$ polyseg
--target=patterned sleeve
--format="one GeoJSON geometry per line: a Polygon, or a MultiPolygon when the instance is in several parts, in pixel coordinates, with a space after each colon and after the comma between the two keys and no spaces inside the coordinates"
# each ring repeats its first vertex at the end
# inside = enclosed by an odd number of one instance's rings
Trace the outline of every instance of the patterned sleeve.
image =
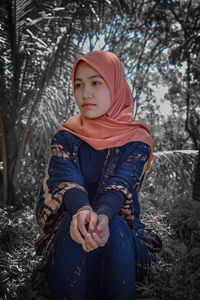
{"type": "Polygon", "coordinates": [[[112,209],[112,214],[119,214],[125,220],[126,220],[131,227],[134,227],[134,215],[139,217],[140,212],[140,208],[137,195],[143,180],[144,174],[145,173],[150,155],[151,148],[147,144],[140,142],[132,142],[128,144],[120,151],[116,149],[118,157],[117,159],[114,159],[105,176],[106,180],[102,182],[102,188],[101,188],[97,202],[96,209],[97,212],[104,210],[106,215],[106,211],[112,209]],[[113,203],[112,202],[113,197],[110,197],[109,192],[116,193],[118,194],[118,198],[114,197],[114,199],[119,199],[113,203]],[[121,197],[122,201],[119,201],[121,197]]]}
{"type": "Polygon", "coordinates": [[[107,180],[104,191],[109,191],[111,190],[118,191],[126,196],[126,198],[131,198],[134,190],[140,187],[141,180],[146,170],[148,162],[150,156],[151,148],[147,144],[140,142],[133,142],[129,144],[131,146],[127,151],[125,150],[119,164],[117,166],[114,171],[112,176],[107,180]]]}
{"type": "Polygon", "coordinates": [[[53,137],[51,145],[51,155],[44,180],[40,191],[36,208],[36,212],[37,220],[40,226],[44,232],[49,232],[53,227],[57,219],[61,214],[66,213],[66,207],[64,204],[63,197],[65,193],[69,190],[74,188],[79,190],[86,195],[87,200],[87,192],[84,186],[84,182],[83,177],[79,168],[75,165],[73,157],[73,151],[68,142],[67,141],[67,135],[61,131],[53,137]]]}

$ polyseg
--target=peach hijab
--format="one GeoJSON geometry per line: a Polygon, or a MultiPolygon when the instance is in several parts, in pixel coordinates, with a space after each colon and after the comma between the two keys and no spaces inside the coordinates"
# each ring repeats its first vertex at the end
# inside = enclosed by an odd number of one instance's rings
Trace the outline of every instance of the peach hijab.
{"type": "Polygon", "coordinates": [[[65,130],[80,138],[81,139],[97,150],[102,150],[107,148],[118,147],[124,145],[129,142],[136,141],[140,141],[149,145],[152,149],[146,171],[149,171],[152,161],[153,141],[148,126],[142,122],[138,121],[132,119],[133,113],[134,105],[130,89],[125,78],[124,72],[121,64],[119,58],[112,53],[107,51],[92,51],[75,61],[72,71],[72,81],[73,91],[75,90],[74,83],[75,73],[77,65],[82,60],[95,70],[104,80],[109,88],[111,101],[111,107],[105,115],[95,119],[86,119],[83,115],[79,114],[70,118],[69,120],[62,124],[60,130],[65,130]]]}

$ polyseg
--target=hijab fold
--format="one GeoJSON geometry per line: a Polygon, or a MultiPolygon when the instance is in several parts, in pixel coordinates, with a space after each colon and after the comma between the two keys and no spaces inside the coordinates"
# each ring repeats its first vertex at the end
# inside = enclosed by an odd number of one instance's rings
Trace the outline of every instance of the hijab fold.
{"type": "Polygon", "coordinates": [[[65,130],[80,138],[96,150],[100,150],[122,146],[129,142],[138,141],[148,144],[151,148],[151,152],[146,171],[149,171],[153,160],[153,141],[149,129],[145,123],[133,119],[133,115],[134,105],[130,89],[125,78],[124,72],[120,62],[119,58],[110,52],[106,51],[93,51],[78,59],[74,64],[72,71],[72,81],[73,91],[75,91],[74,81],[76,68],[79,62],[83,61],[95,70],[105,81],[109,89],[111,101],[111,107],[105,115],[95,119],[87,119],[81,114],[76,115],[61,125],[60,130],[65,130]]]}

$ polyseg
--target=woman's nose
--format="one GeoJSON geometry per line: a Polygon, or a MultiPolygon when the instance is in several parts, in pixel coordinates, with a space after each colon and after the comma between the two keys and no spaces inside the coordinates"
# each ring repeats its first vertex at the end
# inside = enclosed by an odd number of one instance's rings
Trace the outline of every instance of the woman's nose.
{"type": "Polygon", "coordinates": [[[83,89],[83,97],[86,98],[91,98],[92,94],[92,91],[90,86],[89,85],[85,85],[83,89]]]}

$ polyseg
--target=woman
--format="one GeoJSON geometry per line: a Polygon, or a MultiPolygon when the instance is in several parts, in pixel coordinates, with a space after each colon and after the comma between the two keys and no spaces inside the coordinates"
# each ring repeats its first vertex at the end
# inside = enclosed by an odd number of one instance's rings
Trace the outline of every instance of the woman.
{"type": "Polygon", "coordinates": [[[161,251],[161,240],[143,225],[139,218],[140,210],[138,200],[138,194],[145,172],[149,171],[152,161],[153,142],[148,127],[143,123],[132,119],[133,111],[133,100],[120,61],[114,54],[104,51],[95,51],[87,54],[76,61],[72,70],[72,84],[75,97],[80,113],[63,124],[58,132],[52,139],[51,152],[51,157],[46,174],[39,196],[37,207],[37,220],[43,231],[37,243],[37,254],[43,254],[43,265],[46,271],[52,299],[83,300],[104,300],[108,299],[123,300],[135,300],[135,281],[143,279],[147,269],[151,264],[155,252],[161,251]]]}

